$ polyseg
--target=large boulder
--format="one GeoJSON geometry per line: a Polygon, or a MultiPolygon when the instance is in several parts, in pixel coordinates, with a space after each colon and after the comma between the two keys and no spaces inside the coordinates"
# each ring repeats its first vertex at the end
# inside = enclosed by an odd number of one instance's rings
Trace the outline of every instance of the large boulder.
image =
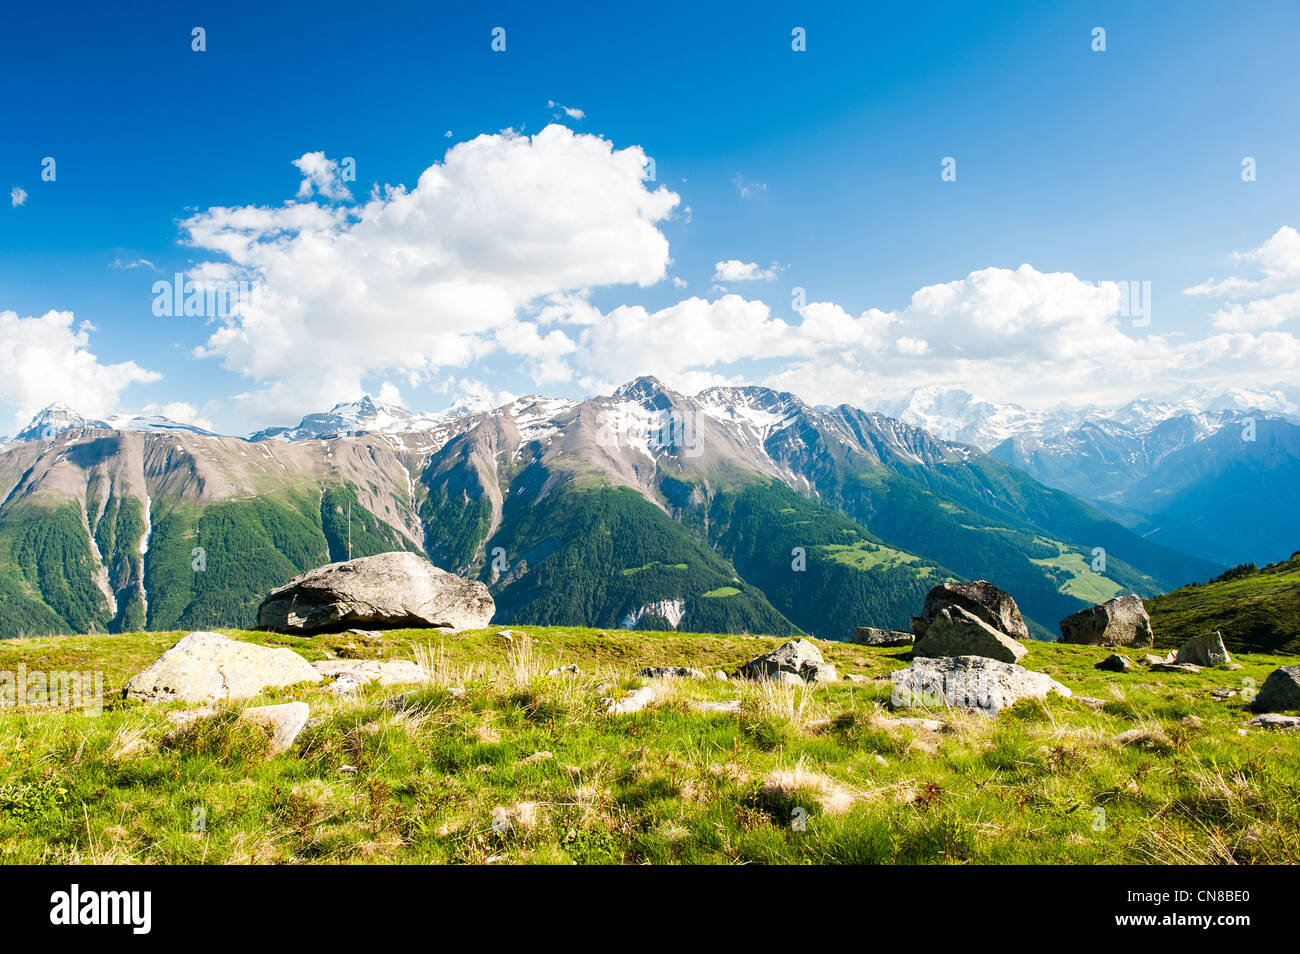
{"type": "Polygon", "coordinates": [[[1072,691],[1045,674],[981,656],[956,656],[939,658],[918,657],[913,659],[908,668],[894,672],[891,676],[895,687],[889,704],[895,708],[912,706],[968,708],[990,716],[1024,698],[1045,699],[1051,691],[1069,697],[1072,691]]]}
{"type": "Polygon", "coordinates": [[[927,595],[921,616],[912,618],[911,629],[918,638],[925,635],[929,626],[944,608],[955,606],[973,615],[989,626],[1015,640],[1029,639],[1029,631],[1014,599],[1008,594],[987,581],[980,580],[968,583],[945,583],[932,588],[927,595]]]}
{"type": "Polygon", "coordinates": [[[1140,597],[1129,595],[1116,597],[1103,603],[1079,611],[1060,621],[1062,642],[1111,647],[1126,646],[1136,648],[1149,648],[1153,646],[1153,634],[1149,617],[1140,597]]]}
{"type": "Polygon", "coordinates": [[[927,626],[925,634],[916,640],[913,652],[917,657],[981,656],[1007,663],[1017,663],[1028,651],[1024,645],[991,626],[975,615],[956,605],[949,605],[940,610],[927,626]]]}
{"type": "Polygon", "coordinates": [[[1231,659],[1225,646],[1220,632],[1216,631],[1188,638],[1177,652],[1174,662],[1181,665],[1212,666],[1230,663],[1231,659]]]}
{"type": "Polygon", "coordinates": [[[734,675],[740,678],[794,683],[803,682],[836,681],[837,675],[834,666],[825,662],[820,652],[812,642],[803,638],[789,641],[771,652],[758,657],[740,667],[734,675]]]}
{"type": "Polygon", "coordinates": [[[877,647],[891,647],[908,646],[912,644],[915,638],[914,634],[909,632],[890,630],[864,626],[855,627],[852,643],[877,647]]]}
{"type": "Polygon", "coordinates": [[[1257,712],[1280,712],[1300,710],[1300,665],[1280,667],[1268,676],[1251,705],[1252,709],[1257,712]]]}
{"type": "Polygon", "coordinates": [[[267,688],[287,686],[302,682],[320,682],[322,677],[303,657],[287,648],[269,648],[235,640],[214,632],[194,632],[179,640],[146,669],[132,678],[125,687],[127,697],[156,702],[164,701],[207,702],[254,697],[267,688]]]}
{"type": "Polygon", "coordinates": [[[487,626],[496,608],[485,584],[468,580],[433,566],[420,555],[407,552],[392,552],[319,567],[299,576],[271,592],[258,609],[259,628],[301,635],[340,631],[359,626],[386,629],[411,627],[436,628],[449,632],[487,626]]]}
{"type": "Polygon", "coordinates": [[[303,702],[294,701],[289,703],[256,707],[243,710],[240,714],[240,718],[262,726],[270,730],[271,736],[269,750],[269,755],[278,755],[288,750],[308,721],[310,714],[309,706],[303,702]]]}

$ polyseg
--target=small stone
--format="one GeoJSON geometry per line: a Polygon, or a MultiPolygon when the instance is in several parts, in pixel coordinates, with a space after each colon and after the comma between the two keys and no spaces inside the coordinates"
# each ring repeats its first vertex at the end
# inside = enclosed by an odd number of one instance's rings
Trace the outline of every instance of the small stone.
{"type": "Polygon", "coordinates": [[[1095,665],[1095,669],[1114,672],[1126,672],[1133,668],[1134,663],[1125,656],[1116,653],[1110,655],[1095,665]]]}
{"type": "Polygon", "coordinates": [[[272,732],[270,754],[277,755],[288,750],[307,722],[310,714],[309,706],[301,701],[257,707],[242,710],[240,718],[269,728],[272,732]]]}

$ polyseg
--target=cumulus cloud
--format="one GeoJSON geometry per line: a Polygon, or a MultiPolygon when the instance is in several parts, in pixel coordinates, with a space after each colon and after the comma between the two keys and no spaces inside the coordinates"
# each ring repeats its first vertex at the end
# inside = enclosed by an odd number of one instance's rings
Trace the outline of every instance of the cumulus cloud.
{"type": "MultiPolygon", "coordinates": [[[[553,124],[530,138],[508,131],[457,144],[420,175],[415,187],[385,187],[360,205],[291,201],[280,207],[210,208],[182,222],[188,244],[220,256],[197,266],[192,273],[203,280],[256,282],[256,300],[240,304],[197,352],[257,381],[257,388],[241,397],[262,415],[288,415],[326,406],[333,394],[360,392],[362,377],[389,371],[416,380],[427,380],[439,369],[462,367],[491,353],[539,350],[522,357],[546,378],[557,380],[568,336],[527,330],[520,313],[597,287],[620,284],[649,285],[664,279],[669,262],[668,242],[657,226],[678,205],[678,196],[662,186],[651,190],[644,181],[646,158],[639,146],[616,150],[609,141],[553,124]]],[[[332,167],[314,158],[300,166],[312,191],[328,189],[332,167]]]]}
{"type": "Polygon", "coordinates": [[[309,199],[315,194],[330,200],[347,200],[353,197],[345,184],[339,163],[326,157],[322,150],[305,154],[291,163],[303,173],[303,179],[297,192],[298,199],[309,199]]]}
{"type": "Polygon", "coordinates": [[[778,277],[780,270],[778,265],[774,262],[771,267],[765,269],[752,262],[742,262],[735,259],[716,262],[713,278],[714,282],[771,281],[778,277]]]}
{"type": "Polygon", "coordinates": [[[1257,249],[1232,254],[1234,260],[1254,267],[1258,277],[1235,276],[1221,280],[1211,279],[1184,290],[1189,295],[1251,300],[1229,304],[1210,315],[1215,328],[1229,332],[1251,331],[1276,328],[1300,315],[1300,233],[1290,226],[1284,226],[1257,249]]]}
{"type": "Polygon", "coordinates": [[[162,376],[130,362],[104,364],[90,349],[90,332],[94,329],[85,323],[73,328],[74,317],[71,312],[51,311],[39,317],[19,317],[14,311],[2,311],[0,315],[0,401],[14,407],[15,429],[23,427],[41,409],[54,402],[63,402],[89,417],[106,417],[116,408],[120,393],[131,384],[158,381],[162,376]]]}
{"type": "Polygon", "coordinates": [[[147,416],[161,416],[178,423],[193,425],[208,430],[215,430],[215,425],[191,404],[184,402],[170,402],[162,404],[150,403],[145,405],[141,413],[147,416]]]}
{"type": "Polygon", "coordinates": [[[15,186],[11,190],[11,203],[13,207],[23,206],[26,202],[28,195],[26,191],[20,187],[15,186]]]}

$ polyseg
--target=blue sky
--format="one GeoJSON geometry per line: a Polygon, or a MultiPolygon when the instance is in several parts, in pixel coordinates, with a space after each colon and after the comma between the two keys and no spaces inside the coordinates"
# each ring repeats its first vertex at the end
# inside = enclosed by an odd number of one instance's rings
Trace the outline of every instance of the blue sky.
{"type": "MultiPolygon", "coordinates": [[[[1300,278],[1290,237],[1300,185],[1294,53],[1300,25],[1296,4],[1086,4],[1069,3],[883,5],[758,3],[726,11],[702,5],[509,4],[407,4],[134,4],[128,12],[102,5],[54,3],[13,9],[0,39],[4,135],[0,140],[0,186],[20,190],[0,207],[0,304],[9,362],[0,395],[0,429],[54,398],[93,413],[178,405],[226,432],[244,432],[389,383],[413,409],[438,409],[466,391],[582,395],[647,371],[688,387],[721,380],[780,384],[816,400],[869,401],[918,383],[972,387],[1004,400],[1120,400],[1139,389],[1297,381],[1293,294],[1300,278]],[[253,335],[244,350],[210,341],[223,319],[155,317],[152,283],[223,255],[182,244],[181,220],[221,207],[284,208],[303,178],[292,162],[309,153],[356,160],[351,194],[363,202],[376,182],[409,188],[453,146],[509,129],[529,138],[553,122],[622,150],[638,147],[654,160],[656,188],[679,197],[668,214],[592,224],[597,235],[654,229],[667,240],[667,262],[650,250],[630,283],[617,263],[576,269],[583,281],[510,293],[508,311],[472,333],[472,347],[443,346],[420,366],[391,367],[402,330],[410,322],[409,350],[428,350],[446,298],[401,293],[406,319],[354,311],[356,341],[302,349],[298,365],[320,362],[310,381],[289,363],[263,360],[283,337],[253,335]],[[1082,283],[1151,282],[1151,325],[1129,328],[1122,317],[1051,318],[1078,306],[1078,287],[1038,276],[1061,272],[1082,283]],[[562,335],[545,370],[500,343],[520,326],[562,335]],[[545,300],[578,296],[594,310],[581,320],[538,319],[545,300]],[[769,281],[714,281],[717,263],[733,260],[776,273],[769,281]],[[1130,354],[1119,369],[1089,366],[1085,343],[1130,354]],[[678,351],[702,322],[725,325],[727,333],[678,351]],[[907,309],[918,288],[960,283],[921,308],[907,309]],[[29,323],[53,310],[76,316],[65,331],[29,323]],[[942,158],[956,158],[957,181],[940,180],[942,158]],[[807,51],[791,50],[791,28],[806,29],[807,51]],[[191,50],[192,27],[206,29],[206,51],[191,50]],[[506,28],[506,52],[490,49],[495,26],[506,28]],[[1242,181],[1242,157],[1256,159],[1256,181],[1242,181]],[[56,159],[55,182],[40,178],[45,156],[56,159]],[[1106,51],[1091,49],[1096,26],[1106,28],[1106,51]],[[794,307],[796,286],[821,310],[794,307]],[[989,267],[1011,272],[969,280],[989,267]],[[1237,275],[1240,289],[1213,285],[1237,275]]],[[[482,256],[475,286],[486,302],[520,253],[461,223],[447,246],[459,260],[482,256]]],[[[545,186],[517,198],[540,243],[571,220],[545,186]]],[[[319,308],[308,302],[285,334],[305,344],[319,308]]],[[[258,276],[294,298],[290,262],[258,276]]],[[[560,187],[583,174],[559,159],[543,181],[560,187]]],[[[469,170],[453,188],[498,196],[469,170]]],[[[323,319],[322,340],[339,329],[323,319]]]]}

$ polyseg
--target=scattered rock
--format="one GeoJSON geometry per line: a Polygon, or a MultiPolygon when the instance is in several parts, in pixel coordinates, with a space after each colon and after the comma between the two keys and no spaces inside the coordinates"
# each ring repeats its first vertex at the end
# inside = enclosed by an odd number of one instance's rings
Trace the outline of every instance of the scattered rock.
{"type": "Polygon", "coordinates": [[[1178,673],[1195,674],[1200,672],[1202,667],[1196,665],[1184,663],[1167,663],[1163,662],[1154,664],[1150,668],[1152,672],[1161,672],[1178,673]]]}
{"type": "Polygon", "coordinates": [[[339,631],[361,625],[383,628],[430,627],[450,632],[486,626],[496,608],[485,584],[466,579],[435,567],[417,553],[391,552],[318,567],[273,590],[258,608],[258,628],[301,635],[339,631]]]}
{"type": "Polygon", "coordinates": [[[1178,664],[1189,664],[1202,667],[1219,665],[1232,662],[1219,631],[1189,638],[1176,653],[1174,662],[1178,664]]]}
{"type": "Polygon", "coordinates": [[[770,680],[793,684],[807,682],[835,681],[837,677],[834,665],[825,662],[818,648],[807,639],[800,638],[786,642],[775,650],[754,659],[740,667],[734,674],[738,678],[757,680],[770,680]]]}
{"type": "Polygon", "coordinates": [[[547,676],[572,675],[576,675],[580,672],[579,668],[575,663],[570,665],[552,669],[547,672],[547,676]]]}
{"type": "Polygon", "coordinates": [[[125,687],[125,696],[148,701],[212,702],[221,700],[251,698],[268,688],[287,686],[302,682],[320,682],[322,676],[301,656],[287,648],[270,648],[231,639],[218,633],[193,632],[179,640],[146,669],[132,678],[125,687]]]}
{"type": "Polygon", "coordinates": [[[915,638],[914,634],[909,632],[890,630],[864,626],[855,627],[852,643],[877,647],[887,647],[908,646],[912,644],[915,638]]]}
{"type": "Polygon", "coordinates": [[[1211,691],[1211,696],[1218,700],[1225,700],[1233,697],[1237,695],[1240,690],[1228,688],[1222,688],[1211,691]]]}
{"type": "Polygon", "coordinates": [[[1126,672],[1133,668],[1134,664],[1126,657],[1120,654],[1111,654],[1100,662],[1096,664],[1094,668],[1105,671],[1116,672],[1126,672]]]}
{"type": "Polygon", "coordinates": [[[718,701],[700,701],[693,703],[694,708],[698,711],[709,713],[717,713],[738,714],[742,711],[741,700],[737,699],[736,700],[718,701]]]}
{"type": "Polygon", "coordinates": [[[1151,666],[1170,663],[1174,661],[1176,656],[1176,652],[1171,652],[1166,656],[1162,656],[1151,654],[1144,654],[1138,661],[1144,664],[1151,666]]]}
{"type": "Polygon", "coordinates": [[[956,606],[973,615],[992,628],[1015,640],[1029,639],[1029,632],[1017,605],[1012,597],[989,582],[981,580],[968,583],[942,584],[931,589],[927,595],[921,616],[912,619],[912,631],[918,638],[926,635],[929,626],[945,607],[956,606]]]}
{"type": "Polygon", "coordinates": [[[207,718],[217,715],[218,710],[214,708],[205,706],[199,708],[180,710],[167,713],[166,718],[177,727],[188,725],[200,719],[207,718]]]}
{"type": "Polygon", "coordinates": [[[850,673],[846,673],[843,677],[844,680],[856,683],[863,683],[873,681],[872,678],[862,674],[850,673]]]}
{"type": "Polygon", "coordinates": [[[328,686],[326,691],[335,696],[349,695],[356,692],[365,684],[365,680],[361,679],[353,673],[347,672],[338,677],[328,686]]]}
{"type": "Polygon", "coordinates": [[[1106,646],[1127,646],[1137,648],[1150,648],[1153,644],[1153,635],[1149,617],[1140,596],[1120,596],[1077,612],[1060,621],[1062,642],[1067,643],[1106,646]]]}
{"type": "Polygon", "coordinates": [[[1277,712],[1300,710],[1300,665],[1281,667],[1269,675],[1261,687],[1251,707],[1255,712],[1277,712]]]}
{"type": "Polygon", "coordinates": [[[724,671],[718,670],[714,672],[713,677],[715,680],[722,681],[728,681],[728,675],[724,671]]]}
{"type": "Polygon", "coordinates": [[[313,663],[312,667],[324,677],[337,677],[332,689],[347,678],[349,683],[356,685],[375,683],[385,686],[428,682],[427,672],[410,660],[354,660],[326,660],[313,663]]]}
{"type": "Polygon", "coordinates": [[[278,755],[288,750],[307,722],[310,714],[309,706],[303,702],[292,702],[288,703],[256,707],[243,710],[240,714],[240,718],[269,728],[272,732],[270,755],[278,755]]]}
{"type": "Polygon", "coordinates": [[[638,671],[637,675],[644,678],[655,679],[673,679],[677,678],[700,679],[708,678],[702,671],[688,667],[678,666],[659,666],[657,667],[647,667],[638,671]]]}
{"type": "Polygon", "coordinates": [[[1096,711],[1103,709],[1106,704],[1106,700],[1099,698],[1086,696],[1074,695],[1074,699],[1089,709],[1096,711]]]}
{"type": "Polygon", "coordinates": [[[1283,715],[1276,713],[1267,713],[1255,717],[1247,721],[1245,725],[1279,731],[1293,731],[1300,730],[1300,717],[1283,715]]]}
{"type": "Polygon", "coordinates": [[[938,720],[916,717],[900,717],[892,720],[892,724],[905,727],[931,732],[943,732],[946,728],[946,723],[938,720]]]}
{"type": "Polygon", "coordinates": [[[968,655],[936,658],[920,657],[913,659],[909,667],[891,674],[895,687],[889,704],[895,708],[918,705],[969,708],[990,716],[1023,698],[1044,699],[1053,691],[1067,697],[1073,694],[1071,690],[1044,674],[982,656],[968,655]]]}
{"type": "Polygon", "coordinates": [[[605,699],[608,714],[614,715],[629,714],[639,712],[655,701],[656,695],[654,685],[628,691],[621,700],[605,699]]]}
{"type": "Polygon", "coordinates": [[[1007,663],[1016,663],[1029,651],[1022,644],[986,623],[983,619],[957,605],[950,605],[942,608],[927,624],[925,634],[917,638],[913,653],[919,657],[981,656],[1007,663]]]}

